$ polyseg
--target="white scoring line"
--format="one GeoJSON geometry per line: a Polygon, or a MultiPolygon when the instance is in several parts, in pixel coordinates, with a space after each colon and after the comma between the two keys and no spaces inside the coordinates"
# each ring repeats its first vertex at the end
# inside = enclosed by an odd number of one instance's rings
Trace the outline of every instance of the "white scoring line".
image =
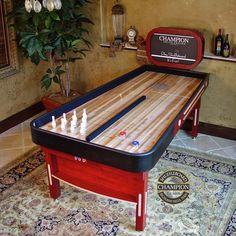
{"type": "Polygon", "coordinates": [[[161,35],[168,36],[173,37],[171,36],[177,37],[190,38],[195,38],[192,36],[179,35],[171,34],[164,34],[158,33],[154,33],[154,35],[161,35]]]}
{"type": "Polygon", "coordinates": [[[140,217],[141,216],[142,202],[142,194],[138,194],[138,216],[140,217]]]}
{"type": "Polygon", "coordinates": [[[192,106],[198,99],[204,91],[205,86],[204,85],[200,88],[199,92],[198,92],[193,100],[184,112],[184,115],[186,115],[186,114],[192,106]]]}
{"type": "Polygon", "coordinates": [[[198,110],[199,109],[195,108],[195,112],[194,121],[194,126],[198,125],[197,124],[197,120],[198,110]]]}
{"type": "Polygon", "coordinates": [[[181,60],[186,61],[193,61],[193,62],[197,60],[193,59],[181,58],[178,57],[164,56],[159,55],[155,54],[151,54],[152,57],[164,58],[173,59],[181,60]]]}
{"type": "Polygon", "coordinates": [[[48,170],[49,184],[52,185],[52,178],[50,165],[48,164],[47,166],[48,170]]]}

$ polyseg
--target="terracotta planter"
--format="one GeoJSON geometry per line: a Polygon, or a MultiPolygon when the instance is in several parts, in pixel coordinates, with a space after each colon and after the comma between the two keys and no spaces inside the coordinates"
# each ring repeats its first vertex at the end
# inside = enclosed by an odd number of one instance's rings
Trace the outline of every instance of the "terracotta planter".
{"type": "Polygon", "coordinates": [[[72,100],[80,96],[80,94],[76,91],[71,91],[70,95],[68,97],[64,96],[63,96],[59,93],[55,93],[48,96],[44,96],[42,99],[42,102],[47,112],[51,111],[72,100]]]}

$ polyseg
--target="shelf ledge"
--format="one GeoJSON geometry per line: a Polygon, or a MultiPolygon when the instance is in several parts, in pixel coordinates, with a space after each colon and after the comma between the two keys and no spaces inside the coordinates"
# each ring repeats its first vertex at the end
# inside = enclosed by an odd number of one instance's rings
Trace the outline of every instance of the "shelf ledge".
{"type": "MultiPolygon", "coordinates": [[[[212,53],[208,52],[205,52],[203,56],[204,59],[209,59],[214,60],[225,61],[232,62],[236,63],[236,58],[235,56],[231,56],[226,58],[221,56],[217,56],[212,53]]],[[[137,47],[133,47],[125,46],[124,49],[133,50],[137,50],[137,47]]],[[[103,47],[110,47],[110,43],[101,43],[100,46],[103,47]]]]}
{"type": "Polygon", "coordinates": [[[207,52],[209,53],[204,53],[204,54],[203,58],[207,59],[218,60],[223,61],[236,62],[236,57],[231,56],[226,58],[227,57],[217,56],[212,53],[207,52]]]}
{"type": "MultiPolygon", "coordinates": [[[[131,50],[136,50],[139,49],[135,46],[130,46],[126,44],[124,47],[124,49],[131,50]]],[[[110,43],[100,43],[100,46],[103,47],[108,47],[109,48],[111,46],[110,43]]]]}

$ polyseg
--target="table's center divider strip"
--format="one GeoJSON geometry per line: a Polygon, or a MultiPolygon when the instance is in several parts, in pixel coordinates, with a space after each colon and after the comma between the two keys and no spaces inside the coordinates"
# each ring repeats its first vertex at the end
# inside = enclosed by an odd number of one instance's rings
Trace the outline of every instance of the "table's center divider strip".
{"type": "Polygon", "coordinates": [[[86,137],[86,141],[88,141],[89,142],[95,138],[105,130],[122,117],[146,99],[146,96],[142,96],[140,97],[124,109],[110,119],[106,122],[91,133],[86,137]]]}

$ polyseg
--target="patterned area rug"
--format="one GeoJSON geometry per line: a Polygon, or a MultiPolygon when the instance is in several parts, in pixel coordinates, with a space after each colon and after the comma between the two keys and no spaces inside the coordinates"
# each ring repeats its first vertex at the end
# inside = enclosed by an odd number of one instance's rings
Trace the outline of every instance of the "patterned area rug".
{"type": "Polygon", "coordinates": [[[101,197],[63,184],[61,188],[62,192],[60,197],[55,201],[49,197],[46,173],[43,163],[43,154],[39,151],[22,163],[4,175],[0,177],[0,235],[56,235],[93,236],[97,235],[104,236],[204,236],[219,236],[224,235],[229,236],[236,235],[236,167],[228,164],[217,162],[186,154],[170,151],[166,151],[162,158],[152,170],[149,175],[148,204],[148,212],[147,225],[144,232],[135,232],[135,205],[106,198],[101,197]],[[182,172],[189,178],[190,188],[190,195],[184,202],[174,205],[167,204],[161,200],[157,193],[157,180],[159,176],[169,170],[177,170],[182,172]]]}

